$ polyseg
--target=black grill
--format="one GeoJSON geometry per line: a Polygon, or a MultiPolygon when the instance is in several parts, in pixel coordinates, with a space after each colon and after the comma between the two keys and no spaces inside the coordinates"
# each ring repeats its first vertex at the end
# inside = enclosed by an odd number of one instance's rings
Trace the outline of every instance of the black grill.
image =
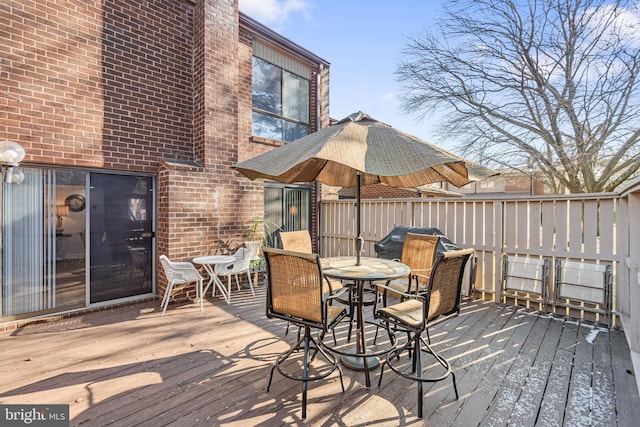
{"type": "Polygon", "coordinates": [[[441,237],[437,250],[438,253],[461,249],[446,237],[443,234],[438,228],[423,228],[403,226],[395,226],[389,234],[379,241],[375,243],[374,250],[379,258],[392,259],[401,259],[402,247],[407,234],[408,233],[438,235],[441,237]]]}

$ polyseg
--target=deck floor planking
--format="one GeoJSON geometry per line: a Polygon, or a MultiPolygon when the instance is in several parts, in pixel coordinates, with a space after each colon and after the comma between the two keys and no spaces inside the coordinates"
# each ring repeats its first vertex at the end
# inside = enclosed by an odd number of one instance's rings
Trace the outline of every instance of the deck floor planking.
{"type": "MultiPolygon", "coordinates": [[[[450,379],[425,386],[424,400],[425,420],[417,418],[417,386],[386,368],[382,383],[378,388],[379,368],[371,371],[371,389],[364,388],[364,373],[343,368],[346,392],[342,393],[337,371],[326,379],[309,383],[307,420],[300,420],[301,385],[275,372],[270,392],[266,391],[269,371],[277,355],[295,341],[298,329],[293,326],[285,337],[286,322],[266,319],[264,307],[265,286],[257,286],[255,297],[246,289],[232,291],[232,305],[208,294],[203,313],[196,304],[171,305],[163,318],[157,300],[84,314],[53,322],[30,324],[17,330],[0,333],[0,378],[0,403],[69,403],[72,425],[143,425],[164,426],[205,425],[279,425],[302,424],[318,426],[341,425],[574,425],[633,425],[640,416],[640,403],[623,332],[600,330],[592,341],[593,327],[478,300],[465,302],[460,316],[435,327],[430,333],[434,347],[452,362],[461,398],[456,401],[450,379]]],[[[344,339],[346,327],[338,329],[338,339],[344,339]]]]}

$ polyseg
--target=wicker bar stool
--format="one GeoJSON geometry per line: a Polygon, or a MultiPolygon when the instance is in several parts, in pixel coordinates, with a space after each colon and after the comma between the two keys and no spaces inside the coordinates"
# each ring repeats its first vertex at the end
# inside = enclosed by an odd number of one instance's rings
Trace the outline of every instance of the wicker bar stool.
{"type": "MultiPolygon", "coordinates": [[[[308,230],[297,230],[295,231],[281,231],[279,234],[282,245],[282,249],[289,251],[305,253],[309,254],[313,253],[311,237],[308,230]]],[[[330,294],[344,291],[342,281],[331,279],[326,279],[323,283],[323,288],[325,293],[330,293],[330,294]]],[[[290,324],[287,324],[286,333],[288,335],[290,324]]]]}
{"type": "Polygon", "coordinates": [[[271,369],[267,388],[269,392],[275,368],[285,377],[302,382],[302,419],[306,418],[307,382],[325,378],[338,369],[343,392],[344,388],[341,369],[335,357],[322,347],[323,336],[346,316],[346,309],[328,304],[332,297],[323,292],[323,276],[318,255],[267,248],[263,248],[267,266],[268,283],[267,290],[267,317],[283,319],[304,329],[304,333],[299,336],[297,342],[287,351],[278,356],[274,365],[271,369]],[[294,373],[287,371],[285,363],[292,354],[303,349],[302,373],[294,373]],[[329,365],[314,372],[310,372],[310,364],[319,353],[329,365]],[[311,329],[319,330],[317,341],[311,334],[311,329]]]}
{"type": "Polygon", "coordinates": [[[410,267],[411,271],[410,275],[387,282],[386,286],[397,291],[392,293],[402,292],[405,293],[417,293],[426,291],[428,284],[428,277],[436,257],[438,244],[441,236],[411,233],[407,233],[405,240],[402,247],[402,252],[400,262],[410,267]],[[416,274],[421,275],[416,278],[416,274]]]}
{"type": "MultiPolygon", "coordinates": [[[[436,258],[438,245],[440,241],[440,236],[434,235],[411,233],[407,233],[406,237],[403,243],[400,262],[410,267],[411,271],[409,275],[389,281],[383,282],[375,282],[374,285],[386,285],[377,289],[381,295],[383,307],[387,307],[387,296],[400,297],[401,294],[413,294],[427,291],[428,279],[432,267],[436,258]]],[[[373,343],[377,342],[378,328],[377,327],[373,343]]]]}
{"type": "MultiPolygon", "coordinates": [[[[280,237],[282,244],[282,249],[289,251],[311,254],[313,252],[311,238],[308,230],[298,230],[296,231],[280,232],[280,237]]],[[[323,284],[324,292],[334,293],[342,290],[343,286],[342,281],[331,279],[327,279],[323,284]]]]}
{"type": "MultiPolygon", "coordinates": [[[[452,375],[454,390],[458,400],[458,394],[455,375],[451,369],[450,363],[435,351],[431,346],[430,339],[425,340],[423,334],[428,335],[428,328],[458,315],[460,310],[462,282],[465,266],[469,258],[473,253],[472,249],[439,253],[431,270],[427,291],[419,294],[401,293],[403,302],[373,310],[375,317],[382,320],[388,329],[392,325],[403,330],[409,331],[410,337],[405,344],[392,350],[387,354],[386,363],[393,371],[402,376],[418,383],[418,417],[423,418],[423,383],[441,381],[452,375]],[[422,352],[432,355],[438,363],[444,369],[444,373],[439,372],[431,376],[425,376],[426,371],[432,372],[433,367],[426,364],[427,368],[422,368],[422,352]],[[411,349],[413,345],[411,365],[402,362],[399,356],[405,349],[411,349]]],[[[380,386],[384,370],[383,364],[379,380],[380,386]]],[[[387,290],[397,291],[391,287],[387,290]]],[[[385,284],[378,286],[386,288],[385,284]]]]}

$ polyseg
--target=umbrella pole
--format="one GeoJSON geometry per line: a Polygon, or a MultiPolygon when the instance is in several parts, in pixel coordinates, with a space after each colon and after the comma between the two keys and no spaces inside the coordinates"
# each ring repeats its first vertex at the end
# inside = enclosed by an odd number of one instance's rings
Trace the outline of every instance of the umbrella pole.
{"type": "Polygon", "coordinates": [[[360,172],[357,172],[357,180],[356,203],[356,220],[357,236],[355,240],[356,264],[358,267],[361,263],[361,253],[363,249],[364,245],[364,241],[361,235],[361,176],[360,172]]]}

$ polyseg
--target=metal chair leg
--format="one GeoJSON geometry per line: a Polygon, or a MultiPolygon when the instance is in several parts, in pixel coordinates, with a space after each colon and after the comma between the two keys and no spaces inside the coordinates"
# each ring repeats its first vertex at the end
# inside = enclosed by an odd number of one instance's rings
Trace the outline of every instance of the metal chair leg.
{"type": "Polygon", "coordinates": [[[271,369],[267,388],[267,392],[269,391],[273,376],[273,372],[276,368],[285,377],[302,382],[302,419],[306,419],[306,410],[308,382],[324,378],[328,376],[337,369],[339,373],[342,390],[344,391],[343,374],[336,358],[325,351],[320,343],[315,340],[311,335],[310,326],[304,326],[304,337],[299,333],[298,341],[286,352],[279,355],[271,369]],[[280,366],[292,353],[303,349],[303,371],[302,376],[295,375],[285,372],[280,366]],[[317,376],[311,377],[309,375],[310,363],[318,352],[334,367],[326,372],[317,376]],[[311,349],[315,350],[312,358],[311,353],[311,349]]]}
{"type": "Polygon", "coordinates": [[[303,364],[303,375],[304,379],[302,381],[302,419],[306,418],[307,392],[308,385],[307,387],[309,368],[309,355],[310,333],[309,328],[305,327],[304,347],[303,364]]]}
{"type": "MultiPolygon", "coordinates": [[[[417,338],[414,344],[414,355],[413,360],[414,372],[417,372],[418,376],[422,378],[422,369],[421,358],[420,343],[421,339],[417,338]]],[[[418,380],[418,417],[423,419],[423,382],[418,380]]]]}
{"type": "Polygon", "coordinates": [[[418,414],[419,418],[423,418],[423,400],[424,382],[435,382],[444,380],[451,375],[455,394],[457,401],[459,397],[455,375],[451,368],[450,363],[443,357],[434,351],[426,339],[419,334],[412,336],[404,345],[389,352],[386,357],[386,363],[382,365],[378,386],[381,384],[385,365],[389,365],[389,367],[399,375],[406,378],[417,382],[418,404],[418,414]],[[436,360],[445,370],[444,374],[434,377],[424,377],[422,362],[422,352],[431,354],[436,360]],[[412,354],[411,369],[411,374],[407,373],[403,368],[395,367],[391,360],[398,357],[404,350],[410,350],[412,354]]]}

